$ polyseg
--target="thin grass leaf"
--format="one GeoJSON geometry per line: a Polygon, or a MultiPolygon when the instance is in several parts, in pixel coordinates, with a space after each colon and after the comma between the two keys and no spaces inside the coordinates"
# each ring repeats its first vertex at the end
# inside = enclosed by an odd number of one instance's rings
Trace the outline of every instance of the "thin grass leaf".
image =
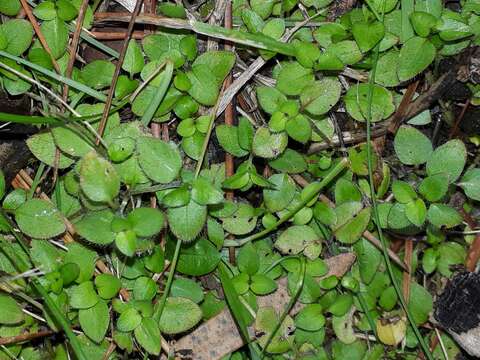
{"type": "Polygon", "coordinates": [[[106,96],[100,92],[97,91],[89,87],[74,80],[69,79],[63,76],[57,74],[38,65],[19,57],[10,54],[0,49],[0,55],[15,61],[21,64],[39,72],[46,76],[51,78],[79,91],[89,95],[98,100],[105,102],[106,100],[106,96]]]}
{"type": "MultiPolygon", "coordinates": [[[[66,317],[61,312],[56,303],[52,299],[44,287],[36,279],[32,279],[32,285],[35,289],[42,297],[47,309],[48,309],[53,317],[62,328],[69,341],[74,353],[78,360],[87,360],[82,348],[76,336],[73,332],[70,324],[66,317]]],[[[5,240],[3,236],[0,236],[0,241],[4,247],[9,247],[10,249],[9,253],[14,255],[16,257],[10,259],[19,272],[23,273],[29,270],[30,266],[20,256],[16,255],[16,250],[12,248],[10,243],[5,240]]],[[[12,229],[11,224],[10,226],[10,231],[28,255],[29,253],[25,243],[19,234],[12,229]]],[[[0,215],[8,219],[2,211],[0,215]]],[[[9,255],[5,252],[4,252],[7,257],[9,255]]],[[[10,220],[7,221],[10,225],[10,220]]]]}
{"type": "Polygon", "coordinates": [[[58,119],[53,117],[20,115],[0,112],[0,122],[10,122],[24,124],[50,125],[61,125],[63,122],[58,119]]]}
{"type": "Polygon", "coordinates": [[[337,176],[347,167],[348,160],[344,158],[330,170],[330,171],[321,181],[313,183],[311,191],[309,196],[300,203],[293,209],[284,215],[275,223],[271,226],[263,230],[243,239],[240,241],[233,240],[229,240],[225,241],[225,246],[232,246],[236,247],[241,246],[251,241],[259,239],[265,236],[271,232],[275,230],[282,224],[291,219],[296,214],[301,210],[327,186],[337,176]]]}
{"type": "MultiPolygon", "coordinates": [[[[382,245],[382,250],[388,273],[402,307],[405,312],[416,337],[419,342],[424,354],[428,360],[433,360],[433,356],[428,345],[420,332],[408,307],[393,272],[393,268],[388,254],[386,241],[383,234],[383,230],[381,225],[376,196],[372,196],[372,207],[375,224],[377,228],[378,236],[382,245]]],[[[371,74],[368,84],[369,88],[367,99],[366,127],[367,137],[367,161],[369,185],[371,194],[375,194],[373,171],[373,153],[371,141],[371,131],[372,107],[375,79],[380,50],[378,43],[374,49],[371,74]]],[[[406,12],[409,6],[413,7],[413,0],[402,0],[402,13],[404,4],[406,2],[406,12]]],[[[382,11],[381,18],[382,23],[384,20],[384,15],[382,11]]],[[[404,34],[402,25],[402,36],[404,34]]]]}
{"type": "MultiPolygon", "coordinates": [[[[158,16],[145,16],[139,15],[136,20],[136,23],[154,25],[171,29],[177,29],[190,30],[196,33],[208,36],[213,38],[231,41],[231,42],[248,46],[260,49],[267,50],[290,56],[295,56],[295,52],[294,47],[290,44],[281,42],[262,34],[253,34],[232,29],[227,29],[221,26],[211,25],[200,22],[169,18],[158,16]]],[[[130,22],[130,16],[122,15],[117,15],[113,13],[103,13],[99,21],[111,21],[130,22]]]]}
{"type": "Polygon", "coordinates": [[[218,273],[228,306],[238,326],[241,335],[245,344],[248,344],[250,351],[250,355],[252,359],[259,359],[260,357],[257,348],[250,343],[250,337],[248,331],[248,326],[253,320],[253,318],[240,301],[237,293],[231,281],[227,266],[222,262],[220,262],[218,268],[218,273]]]}
{"type": "Polygon", "coordinates": [[[173,64],[171,61],[167,61],[165,65],[165,71],[163,76],[162,81],[154,97],[150,103],[143,116],[141,121],[144,126],[148,126],[148,125],[153,118],[155,113],[162,101],[166,93],[172,79],[173,73],[173,64]]]}

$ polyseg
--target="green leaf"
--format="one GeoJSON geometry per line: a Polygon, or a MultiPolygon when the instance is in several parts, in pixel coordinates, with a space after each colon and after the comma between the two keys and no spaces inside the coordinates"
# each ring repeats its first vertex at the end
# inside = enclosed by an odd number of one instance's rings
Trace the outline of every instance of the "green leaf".
{"type": "Polygon", "coordinates": [[[33,199],[27,201],[18,208],[15,213],[15,219],[21,231],[32,238],[45,239],[51,238],[61,234],[67,229],[61,215],[57,208],[49,201],[38,199],[33,199]]]}
{"type": "Polygon", "coordinates": [[[76,309],[87,309],[92,307],[96,305],[100,300],[97,294],[94,289],[93,282],[89,281],[86,281],[72,288],[70,293],[69,300],[71,306],[76,309]]]}
{"type": "Polygon", "coordinates": [[[349,220],[344,224],[336,229],[334,233],[338,241],[347,244],[352,244],[356,242],[361,236],[366,229],[368,224],[370,220],[371,210],[370,208],[365,208],[356,214],[356,216],[349,220]]]}
{"type": "Polygon", "coordinates": [[[251,277],[251,281],[250,288],[254,294],[262,296],[269,294],[273,292],[277,289],[277,285],[275,281],[266,275],[264,274],[258,273],[260,274],[256,274],[251,277]]]}
{"type": "MultiPolygon", "coordinates": [[[[27,145],[30,150],[36,158],[37,157],[41,161],[50,166],[55,166],[55,158],[56,148],[53,137],[51,132],[42,132],[44,133],[39,133],[32,136],[27,140],[27,145]]],[[[60,151],[60,155],[58,163],[58,168],[63,169],[69,167],[73,163],[73,159],[72,159],[60,151]]]]}
{"type": "Polygon", "coordinates": [[[365,284],[369,284],[372,280],[377,272],[379,266],[382,260],[382,254],[375,246],[365,239],[362,238],[354,244],[353,248],[357,257],[360,273],[361,279],[365,284]]]}
{"type": "Polygon", "coordinates": [[[259,103],[262,109],[269,114],[273,114],[276,110],[277,111],[280,105],[287,101],[287,97],[281,92],[277,89],[273,87],[265,86],[260,86],[256,88],[256,92],[259,103]]]}
{"type": "Polygon", "coordinates": [[[341,85],[337,78],[328,77],[315,82],[309,86],[305,87],[300,94],[300,100],[302,105],[305,110],[314,115],[322,115],[326,113],[337,103],[340,98],[341,92],[341,85]]]}
{"type": "Polygon", "coordinates": [[[193,62],[192,67],[193,68],[199,65],[204,65],[208,67],[213,75],[214,75],[217,86],[220,86],[223,81],[227,75],[232,69],[235,62],[235,56],[233,52],[227,51],[207,51],[201,55],[193,62]]]}
{"type": "Polygon", "coordinates": [[[466,148],[464,144],[461,140],[451,140],[435,149],[435,150],[427,162],[426,169],[429,176],[442,173],[446,174],[448,177],[449,183],[453,183],[460,177],[465,165],[467,157],[466,148]]]}
{"type": "Polygon", "coordinates": [[[419,191],[426,200],[433,202],[441,200],[446,194],[448,190],[449,183],[449,179],[448,175],[443,173],[439,173],[434,175],[428,176],[422,180],[418,188],[419,191]]]}
{"type": "Polygon", "coordinates": [[[177,297],[171,297],[167,299],[159,324],[160,329],[163,333],[171,335],[185,332],[193,327],[201,320],[202,316],[201,310],[198,305],[189,299],[177,297]]]}
{"type": "Polygon", "coordinates": [[[398,70],[397,71],[399,80],[404,81],[409,80],[423,71],[433,62],[436,54],[435,46],[427,39],[420,37],[412,37],[401,48],[399,56],[398,70]]]}
{"type": "Polygon", "coordinates": [[[428,319],[429,314],[433,308],[433,301],[432,296],[425,288],[418,284],[412,281],[410,289],[410,298],[408,303],[408,307],[416,324],[419,325],[425,323],[428,319]]]}
{"type": "Polygon", "coordinates": [[[80,270],[80,274],[76,280],[79,283],[81,283],[90,279],[91,279],[94,273],[95,265],[95,261],[97,257],[97,253],[90,249],[79,243],[75,242],[67,245],[69,251],[65,254],[64,263],[73,263],[77,264],[80,270]]]}
{"type": "Polygon", "coordinates": [[[151,301],[155,296],[157,292],[157,286],[155,282],[151,278],[147,277],[140,277],[135,280],[133,290],[134,300],[144,300],[151,301]]]}
{"type": "Polygon", "coordinates": [[[140,325],[135,328],[134,332],[135,338],[137,341],[149,354],[158,355],[160,354],[161,346],[161,335],[160,331],[159,326],[152,318],[143,318],[140,325]]]}
{"type": "Polygon", "coordinates": [[[208,65],[201,64],[196,66],[192,68],[192,71],[187,72],[188,79],[189,79],[192,85],[188,91],[188,94],[192,96],[196,101],[203,105],[209,106],[213,106],[216,102],[219,94],[219,85],[215,76],[208,65]]]}
{"type": "Polygon", "coordinates": [[[115,234],[111,229],[111,225],[114,215],[109,209],[96,212],[90,212],[74,224],[76,232],[82,237],[94,244],[103,245],[107,245],[113,242],[115,238],[115,234]]]}
{"type": "Polygon", "coordinates": [[[212,205],[221,203],[224,199],[223,192],[215,187],[209,180],[203,177],[200,177],[193,181],[191,195],[192,199],[200,205],[212,205]]]}
{"type": "Polygon", "coordinates": [[[468,170],[467,170],[461,179],[459,185],[464,191],[466,195],[470,198],[474,200],[480,201],[480,168],[473,168],[468,170]]]}
{"type": "Polygon", "coordinates": [[[205,300],[202,302],[200,306],[202,311],[203,317],[206,320],[210,319],[220,313],[225,307],[225,301],[221,301],[217,299],[213,292],[214,291],[208,291],[205,296],[205,300]]]}
{"type": "Polygon", "coordinates": [[[7,16],[13,16],[17,15],[21,8],[21,4],[19,0],[0,0],[0,13],[1,13],[7,16]]]}
{"type": "Polygon", "coordinates": [[[394,140],[394,147],[397,155],[401,162],[407,165],[419,165],[425,163],[432,156],[433,148],[430,139],[414,127],[403,125],[398,130],[394,140]]]}
{"type": "Polygon", "coordinates": [[[96,202],[105,202],[110,203],[118,195],[120,188],[120,180],[118,175],[111,163],[99,156],[96,152],[92,151],[83,157],[80,163],[80,185],[82,190],[89,199],[96,202]]]}
{"type": "Polygon", "coordinates": [[[182,247],[177,267],[178,271],[183,274],[193,276],[201,276],[209,273],[215,269],[220,260],[220,254],[212,243],[205,239],[202,238],[186,247],[182,247]]]}
{"type": "Polygon", "coordinates": [[[111,62],[104,60],[94,60],[86,65],[81,72],[81,77],[86,85],[92,88],[97,89],[102,89],[110,86],[112,82],[113,77],[115,70],[115,65],[111,62]]]}
{"type": "Polygon", "coordinates": [[[437,253],[438,257],[437,264],[438,271],[445,277],[452,277],[452,265],[464,264],[467,254],[465,248],[461,244],[454,242],[443,242],[437,249],[437,253]]]}
{"type": "Polygon", "coordinates": [[[128,332],[136,329],[140,325],[142,321],[142,317],[139,312],[135,308],[131,307],[121,313],[116,323],[117,329],[124,332],[128,332]]]}
{"type": "Polygon", "coordinates": [[[375,77],[375,82],[380,85],[387,87],[393,87],[399,85],[400,81],[398,77],[397,70],[399,62],[399,51],[395,50],[391,50],[385,54],[380,57],[378,61],[377,66],[375,77]]]}
{"type": "MultiPolygon", "coordinates": [[[[347,112],[356,120],[359,121],[364,122],[369,108],[368,100],[369,86],[368,84],[359,84],[350,87],[343,99],[346,105],[347,112]]],[[[371,107],[371,122],[377,122],[387,118],[395,111],[395,107],[393,101],[392,93],[385,88],[378,85],[374,85],[372,102],[371,107]]]]}
{"type": "Polygon", "coordinates": [[[321,239],[310,226],[304,225],[295,225],[290,227],[279,235],[275,243],[275,247],[284,254],[289,255],[295,255],[301,253],[309,244],[314,243],[318,243],[321,239]]]}
{"type": "Polygon", "coordinates": [[[253,125],[250,122],[246,117],[242,116],[239,120],[238,129],[238,141],[241,148],[249,152],[250,152],[253,143],[254,131],[253,125]]]}
{"type": "Polygon", "coordinates": [[[427,217],[430,222],[437,227],[442,227],[451,228],[461,224],[462,218],[458,211],[453,208],[449,206],[444,204],[435,203],[431,204],[428,210],[427,217]]]}
{"type": "Polygon", "coordinates": [[[108,326],[110,322],[110,316],[109,309],[105,301],[101,300],[94,306],[87,309],[80,309],[78,314],[79,318],[80,325],[83,331],[89,338],[98,343],[102,342],[108,329],[108,326]]]}
{"type": "Polygon", "coordinates": [[[284,151],[287,145],[288,141],[288,136],[284,133],[271,133],[268,128],[262,127],[256,131],[253,141],[252,147],[253,153],[257,156],[268,159],[277,157],[279,155],[284,151]]]}
{"type": "Polygon", "coordinates": [[[191,279],[185,278],[178,278],[173,281],[170,295],[173,297],[178,297],[185,298],[189,299],[198,304],[203,301],[204,297],[203,290],[201,286],[198,283],[191,279]]]}
{"type": "Polygon", "coordinates": [[[122,69],[130,73],[130,76],[141,72],[145,64],[143,54],[141,48],[135,40],[130,40],[122,67],[122,69]]]}
{"type": "Polygon", "coordinates": [[[2,47],[5,51],[15,56],[19,56],[25,52],[30,46],[32,42],[33,34],[33,29],[29,21],[21,19],[13,19],[7,21],[0,26],[0,33],[5,37],[4,39],[5,43],[2,47]]]}
{"type": "Polygon", "coordinates": [[[225,125],[223,124],[215,127],[216,135],[219,142],[223,149],[230,154],[236,157],[242,157],[249,154],[249,152],[245,150],[240,146],[239,139],[239,132],[236,126],[225,125]]]}
{"type": "Polygon", "coordinates": [[[167,213],[168,221],[170,229],[176,237],[184,241],[191,241],[196,238],[204,226],[205,222],[206,222],[207,210],[205,205],[200,205],[191,199],[188,204],[184,206],[173,208],[168,208],[167,213]]]}
{"type": "Polygon", "coordinates": [[[296,315],[295,320],[295,327],[309,331],[316,331],[324,327],[326,319],[322,313],[322,306],[319,304],[309,304],[304,308],[296,315]]]}
{"type": "Polygon", "coordinates": [[[0,294],[0,306],[2,310],[0,313],[0,324],[13,325],[22,322],[24,319],[24,315],[21,308],[10,295],[0,294]]]}
{"type": "Polygon", "coordinates": [[[100,274],[96,276],[94,281],[99,295],[102,299],[108,300],[114,298],[118,293],[121,287],[121,283],[118,278],[110,274],[100,274]]]}
{"type": "Polygon", "coordinates": [[[240,271],[249,275],[253,275],[257,273],[260,267],[260,258],[255,247],[250,243],[248,243],[239,250],[237,257],[237,261],[238,267],[240,271]]]}
{"type": "Polygon", "coordinates": [[[137,141],[137,147],[139,163],[146,175],[153,180],[160,183],[168,183],[172,181],[177,177],[182,166],[182,160],[179,152],[176,146],[172,143],[168,143],[158,139],[150,137],[140,137],[137,141]]]}
{"type": "Polygon", "coordinates": [[[269,161],[269,165],[274,169],[280,172],[284,172],[292,174],[295,174],[303,172],[307,169],[307,163],[303,155],[296,151],[288,148],[279,156],[273,160],[269,161]]]}
{"type": "Polygon", "coordinates": [[[63,253],[51,244],[43,240],[32,240],[31,244],[30,255],[32,261],[35,266],[40,267],[45,271],[48,272],[57,270],[60,263],[63,262],[63,253]]]}
{"type": "Polygon", "coordinates": [[[137,238],[136,233],[131,230],[127,230],[123,231],[117,233],[115,237],[115,244],[120,252],[128,257],[132,257],[137,249],[137,238]]]}
{"type": "Polygon", "coordinates": [[[283,63],[279,74],[278,75],[276,88],[286,95],[294,96],[295,95],[300,95],[303,89],[308,85],[314,81],[314,76],[312,70],[305,68],[297,62],[291,62],[287,63],[283,63]]]}
{"type": "Polygon", "coordinates": [[[236,211],[231,217],[227,217],[223,219],[223,226],[225,230],[231,234],[238,235],[243,235],[251,232],[255,228],[257,221],[257,217],[254,209],[250,204],[246,203],[240,203],[236,211]]]}
{"type": "Polygon", "coordinates": [[[412,186],[408,183],[403,181],[395,180],[392,184],[392,188],[393,196],[394,194],[396,200],[401,203],[408,203],[417,198],[417,195],[415,191],[412,186]]]}
{"type": "Polygon", "coordinates": [[[274,189],[264,189],[263,193],[265,205],[271,212],[275,212],[280,211],[286,208],[291,201],[292,201],[296,191],[296,187],[294,181],[290,177],[285,174],[274,174],[267,180],[276,186],[274,189]]]}
{"type": "Polygon", "coordinates": [[[353,24],[352,29],[352,33],[361,51],[365,53],[372,49],[383,37],[385,32],[384,25],[380,22],[376,21],[372,23],[362,22],[357,22],[353,24]]]}
{"type": "MultiPolygon", "coordinates": [[[[257,340],[262,347],[266,346],[267,339],[269,339],[276,327],[280,319],[273,307],[262,307],[258,310],[254,325],[255,332],[262,334],[260,338],[257,340]]],[[[290,316],[286,316],[267,348],[267,352],[274,354],[280,354],[288,351],[291,347],[291,341],[288,330],[290,328],[294,328],[294,324],[292,319],[290,316]]]]}
{"type": "Polygon", "coordinates": [[[406,204],[405,209],[405,214],[409,221],[415,225],[419,227],[423,225],[426,219],[427,215],[427,209],[425,204],[422,199],[417,199],[411,201],[406,204]]]}
{"type": "Polygon", "coordinates": [[[61,126],[52,128],[52,133],[55,143],[59,148],[63,152],[71,156],[78,157],[82,157],[89,152],[93,150],[92,142],[90,136],[72,127],[66,126],[61,126]]]}
{"type": "Polygon", "coordinates": [[[418,35],[422,37],[428,37],[432,29],[436,24],[437,20],[435,16],[427,12],[419,11],[414,11],[410,16],[410,20],[412,24],[413,28],[418,35]]]}
{"type": "MultiPolygon", "coordinates": [[[[68,29],[64,21],[58,18],[48,21],[44,21],[41,26],[41,30],[49,47],[51,51],[52,56],[56,59],[58,59],[64,55],[68,47],[68,43],[69,35],[68,29]]],[[[98,73],[95,75],[98,77],[104,74],[98,73]]],[[[113,64],[110,65],[114,66],[113,64]]]]}
{"type": "Polygon", "coordinates": [[[289,119],[286,124],[285,129],[288,135],[293,139],[299,142],[304,144],[310,140],[312,134],[312,130],[310,122],[303,114],[299,114],[292,118],[289,119]]]}
{"type": "Polygon", "coordinates": [[[151,208],[141,207],[135,209],[127,215],[127,219],[131,226],[131,230],[135,232],[137,236],[144,237],[150,237],[155,235],[159,233],[163,227],[165,221],[165,217],[163,213],[157,209],[151,208]]]}

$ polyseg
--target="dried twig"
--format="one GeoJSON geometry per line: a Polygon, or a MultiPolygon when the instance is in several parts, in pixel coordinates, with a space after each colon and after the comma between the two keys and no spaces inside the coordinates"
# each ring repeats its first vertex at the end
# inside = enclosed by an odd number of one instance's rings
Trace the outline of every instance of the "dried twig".
{"type": "Polygon", "coordinates": [[[56,60],[53,56],[48,44],[38,24],[34,15],[33,14],[31,9],[26,0],[20,0],[24,11],[33,27],[36,34],[41,44],[50,57],[53,65],[57,73],[61,74],[60,68],[56,60]]]}
{"type": "MultiPolygon", "coordinates": [[[[77,52],[78,45],[80,40],[80,37],[84,20],[88,6],[89,0],[83,0],[79,10],[78,16],[76,20],[76,26],[71,43],[70,50],[70,54],[65,75],[68,78],[70,78],[72,74],[77,52]]],[[[63,90],[63,100],[67,101],[68,98],[69,88],[68,84],[65,84],[63,90]]]]}
{"type": "MultiPolygon", "coordinates": [[[[116,86],[125,57],[136,20],[142,6],[144,0],[137,0],[135,8],[133,12],[130,17],[128,25],[127,34],[122,47],[119,58],[116,65],[115,71],[109,91],[107,99],[99,126],[98,131],[99,135],[102,136],[104,132],[108,119],[110,110],[115,92],[116,86]]],[[[99,140],[97,139],[96,143],[99,144],[99,140]]]]}
{"type": "Polygon", "coordinates": [[[9,345],[29,341],[40,338],[49,336],[54,334],[57,332],[50,330],[43,330],[33,333],[26,333],[10,337],[1,337],[0,340],[0,345],[9,345]]]}

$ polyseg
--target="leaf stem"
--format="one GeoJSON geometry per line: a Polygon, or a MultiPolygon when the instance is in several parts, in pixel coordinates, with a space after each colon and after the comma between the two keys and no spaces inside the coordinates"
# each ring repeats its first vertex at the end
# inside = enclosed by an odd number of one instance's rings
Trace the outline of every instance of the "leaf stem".
{"type": "Polygon", "coordinates": [[[310,195],[300,203],[293,209],[279,219],[276,223],[269,227],[248,237],[245,238],[238,241],[236,240],[226,240],[224,246],[235,246],[237,247],[242,246],[247,243],[261,238],[265,236],[271,232],[275,230],[282,224],[289,220],[297,213],[301,210],[314,198],[337,176],[346,168],[348,161],[345,157],[340,162],[333,167],[330,171],[322,180],[318,182],[312,183],[312,187],[310,195]]]}
{"type": "Polygon", "coordinates": [[[168,296],[172,285],[175,272],[179,257],[182,241],[179,239],[177,239],[176,246],[172,261],[170,265],[170,269],[165,288],[164,293],[162,296],[153,316],[154,319],[158,322],[160,321],[166,302],[168,296]]]}
{"type": "MultiPolygon", "coordinates": [[[[367,100],[366,127],[367,139],[367,162],[369,183],[372,202],[372,208],[374,217],[374,221],[377,228],[378,236],[382,245],[382,251],[385,261],[388,273],[401,305],[405,312],[416,337],[424,353],[428,360],[433,360],[433,357],[429,349],[416,324],[403,296],[403,294],[395,278],[392,265],[388,254],[386,241],[380,223],[380,218],[375,194],[373,172],[373,157],[371,139],[371,129],[372,107],[375,78],[379,56],[379,44],[377,44],[374,50],[371,74],[368,85],[369,85],[367,100]]],[[[383,11],[381,21],[383,21],[383,11]]]]}
{"type": "Polygon", "coordinates": [[[154,97],[147,108],[141,120],[141,121],[144,126],[148,126],[148,125],[153,118],[155,114],[167,91],[173,76],[173,64],[170,60],[165,63],[165,71],[163,75],[161,83],[154,97]]]}
{"type": "Polygon", "coordinates": [[[299,269],[301,270],[299,280],[298,279],[296,290],[279,319],[279,320],[272,332],[270,334],[262,350],[261,355],[261,359],[263,359],[267,350],[275,335],[281,326],[287,315],[288,315],[295,304],[300,294],[303,287],[305,277],[306,269],[306,263],[303,257],[296,258],[300,261],[301,268],[299,269]]]}

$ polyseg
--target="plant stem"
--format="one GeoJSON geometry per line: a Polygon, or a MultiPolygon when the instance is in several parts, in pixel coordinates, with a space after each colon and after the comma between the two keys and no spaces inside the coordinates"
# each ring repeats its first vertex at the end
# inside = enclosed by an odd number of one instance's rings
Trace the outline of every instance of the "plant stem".
{"type": "Polygon", "coordinates": [[[271,232],[277,229],[280,225],[284,223],[290,219],[297,213],[301,210],[314,198],[337,176],[345,169],[348,163],[348,159],[342,158],[338,164],[333,167],[330,171],[322,180],[318,182],[312,183],[312,187],[310,195],[299,204],[293,209],[279,219],[276,223],[269,227],[261,231],[239,241],[234,240],[230,241],[226,240],[224,246],[242,246],[247,243],[261,238],[265,236],[271,232]]]}
{"type": "Polygon", "coordinates": [[[295,292],[284,311],[280,317],[279,320],[274,329],[269,336],[262,350],[261,355],[261,359],[263,359],[267,350],[275,335],[281,326],[287,315],[288,315],[295,304],[300,294],[303,287],[305,277],[306,269],[306,263],[304,258],[302,257],[298,258],[299,261],[301,266],[300,271],[300,275],[295,292]]]}
{"type": "Polygon", "coordinates": [[[172,261],[170,265],[170,269],[165,288],[164,293],[161,298],[159,304],[154,313],[153,318],[158,322],[160,321],[166,302],[168,296],[172,285],[175,272],[178,261],[179,256],[182,243],[181,239],[177,239],[176,246],[174,254],[172,261]]]}
{"type": "MultiPolygon", "coordinates": [[[[369,183],[372,202],[372,208],[374,217],[374,221],[377,228],[378,236],[382,244],[382,251],[385,261],[388,273],[401,305],[407,316],[408,320],[421,347],[428,360],[433,360],[433,357],[429,349],[416,324],[403,296],[403,294],[396,280],[393,272],[393,268],[388,255],[387,246],[380,223],[380,219],[375,193],[373,173],[373,159],[371,139],[371,123],[372,111],[373,93],[376,73],[379,56],[379,45],[377,44],[374,50],[373,63],[371,72],[371,76],[369,80],[369,89],[367,99],[366,128],[367,136],[367,158],[369,183]]],[[[381,21],[383,22],[383,13],[382,11],[381,21]]]]}
{"type": "Polygon", "coordinates": [[[160,86],[157,90],[153,99],[150,103],[145,112],[141,120],[141,121],[144,126],[148,126],[148,125],[153,118],[155,114],[167,91],[173,76],[173,64],[170,60],[165,63],[165,69],[160,86]]]}

